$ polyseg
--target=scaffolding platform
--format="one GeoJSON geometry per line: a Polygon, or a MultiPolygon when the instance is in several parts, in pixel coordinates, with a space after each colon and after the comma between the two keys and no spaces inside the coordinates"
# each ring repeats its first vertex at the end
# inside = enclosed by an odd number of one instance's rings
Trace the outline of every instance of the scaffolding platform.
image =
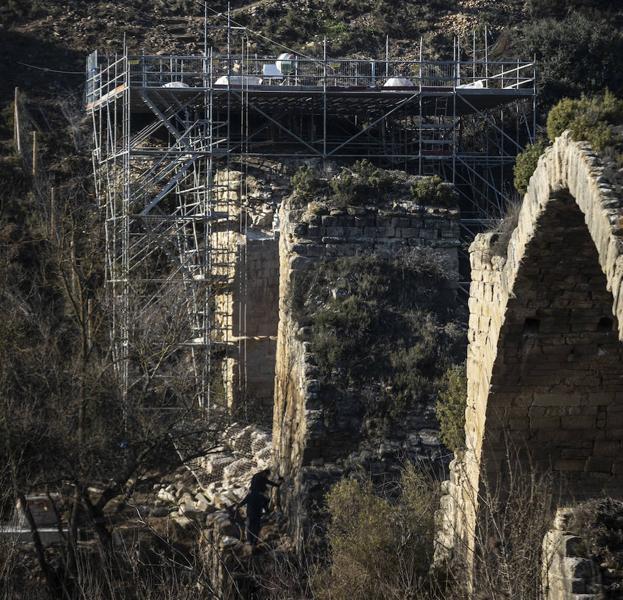
{"type": "MultiPolygon", "coordinates": [[[[305,109],[313,108],[323,110],[326,96],[328,110],[369,111],[384,111],[415,97],[431,98],[457,95],[457,114],[470,114],[479,110],[485,110],[535,94],[535,69],[533,61],[446,62],[440,61],[370,61],[348,60],[332,61],[297,59],[292,63],[293,75],[280,78],[264,78],[262,66],[276,65],[278,58],[247,59],[251,67],[241,67],[244,57],[212,57],[155,56],[101,57],[95,53],[90,58],[87,76],[86,108],[93,110],[130,90],[137,93],[132,95],[131,108],[137,112],[150,112],[139,99],[143,92],[157,90],[164,102],[175,103],[176,98],[182,98],[185,104],[194,97],[193,106],[200,107],[202,100],[201,95],[209,91],[213,93],[215,101],[226,101],[228,96],[239,97],[244,93],[252,101],[268,108],[279,102],[280,108],[305,109]],[[375,71],[385,71],[384,76],[370,75],[375,71]]],[[[435,104],[429,101],[424,108],[425,114],[435,114],[429,109],[435,104]]]]}
{"type": "MultiPolygon", "coordinates": [[[[271,110],[278,106],[280,110],[324,110],[323,103],[326,95],[327,109],[330,113],[362,114],[383,113],[402,103],[409,106],[408,114],[419,114],[418,104],[420,96],[424,100],[423,113],[426,117],[434,114],[434,98],[457,96],[456,115],[463,116],[490,109],[512,102],[533,96],[533,90],[524,88],[503,89],[434,87],[417,88],[370,89],[351,87],[329,87],[326,91],[317,87],[301,86],[268,87],[258,86],[232,86],[228,89],[223,86],[182,88],[145,87],[141,85],[131,86],[132,91],[131,110],[137,114],[150,112],[141,99],[142,93],[155,91],[164,103],[171,104],[178,100],[197,109],[201,106],[203,93],[213,91],[215,104],[226,105],[228,94],[238,99],[237,106],[239,110],[242,105],[241,93],[248,95],[248,101],[266,110],[271,110]]],[[[98,98],[94,95],[87,104],[87,110],[94,110],[110,101],[113,96],[122,94],[129,88],[124,84],[98,98]]]]}
{"type": "Polygon", "coordinates": [[[506,186],[518,151],[535,137],[536,66],[530,61],[493,61],[486,59],[463,60],[457,43],[452,61],[433,61],[421,60],[360,60],[316,58],[295,55],[259,57],[243,50],[240,54],[215,54],[207,45],[200,56],[102,55],[94,51],[87,60],[85,105],[94,127],[93,160],[97,195],[106,213],[106,271],[113,301],[113,330],[119,374],[127,392],[138,379],[156,376],[139,372],[131,365],[137,343],[135,318],[149,320],[150,313],[179,311],[179,324],[170,345],[190,353],[187,363],[162,359],[153,368],[169,374],[190,366],[195,382],[195,400],[201,407],[209,407],[216,360],[225,347],[230,358],[245,338],[244,330],[232,335],[232,315],[215,308],[214,298],[229,286],[244,257],[238,240],[248,234],[243,216],[244,179],[228,179],[236,168],[241,174],[252,157],[346,163],[366,158],[385,168],[399,168],[414,174],[437,175],[454,184],[461,198],[464,229],[469,231],[503,216],[510,192],[506,186]]]}

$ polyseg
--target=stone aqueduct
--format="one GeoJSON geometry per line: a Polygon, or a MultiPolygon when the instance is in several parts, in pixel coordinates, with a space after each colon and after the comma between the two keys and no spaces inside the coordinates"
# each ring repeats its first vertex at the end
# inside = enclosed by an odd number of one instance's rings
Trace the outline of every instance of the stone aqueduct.
{"type": "Polygon", "coordinates": [[[472,279],[467,370],[466,453],[453,462],[439,513],[438,557],[452,550],[472,557],[478,512],[478,491],[485,480],[503,482],[507,454],[528,459],[539,468],[551,468],[560,480],[563,503],[600,494],[623,496],[623,200],[604,178],[604,167],[588,145],[572,141],[566,132],[541,158],[533,176],[507,247],[501,251],[497,233],[479,235],[471,248],[472,279]]]}
{"type": "MultiPolygon", "coordinates": [[[[496,233],[481,234],[471,247],[472,276],[467,373],[466,452],[454,461],[438,514],[437,557],[441,561],[452,551],[472,559],[478,515],[478,492],[486,478],[504,482],[504,465],[509,451],[557,474],[564,485],[563,503],[604,493],[623,497],[623,220],[623,197],[608,183],[599,157],[585,144],[574,142],[564,133],[540,159],[519,213],[518,224],[505,245],[496,233]]],[[[355,400],[339,402],[321,392],[306,327],[291,307],[291,287],[298,273],[327,257],[353,256],[362,251],[381,254],[412,246],[429,246],[442,253],[456,270],[458,238],[458,211],[429,208],[421,212],[372,210],[363,215],[316,215],[305,221],[306,209],[294,209],[286,200],[281,206],[279,248],[276,238],[257,235],[246,243],[253,258],[257,289],[268,287],[252,297],[275,299],[279,283],[280,318],[259,305],[252,310],[267,321],[257,333],[258,349],[250,379],[275,370],[274,405],[272,385],[260,378],[264,409],[273,419],[272,445],[274,462],[288,483],[281,491],[281,501],[299,544],[316,519],[316,499],[355,462],[379,447],[379,434],[365,429],[355,400]]],[[[416,413],[400,423],[402,440],[392,451],[397,455],[430,454],[433,426],[416,413]]],[[[226,541],[229,521],[224,516],[212,533],[214,544],[226,541]]],[[[221,563],[214,565],[214,581],[225,580],[221,563]]],[[[251,435],[246,427],[239,435],[251,435]]],[[[216,460],[234,460],[218,455],[216,460]]]]}

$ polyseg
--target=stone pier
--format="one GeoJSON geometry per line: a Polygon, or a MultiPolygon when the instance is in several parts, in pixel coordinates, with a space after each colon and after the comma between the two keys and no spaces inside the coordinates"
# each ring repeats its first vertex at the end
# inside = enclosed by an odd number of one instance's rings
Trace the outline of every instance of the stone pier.
{"type": "Polygon", "coordinates": [[[522,205],[517,224],[506,247],[500,247],[499,233],[479,235],[471,248],[472,281],[469,304],[468,394],[466,416],[466,453],[454,461],[439,515],[438,557],[454,551],[470,560],[474,549],[479,493],[484,481],[504,484],[506,458],[510,453],[538,470],[552,470],[560,485],[563,502],[604,495],[623,496],[623,209],[623,200],[606,179],[601,161],[586,144],[574,142],[566,133],[541,157],[522,205]]]}
{"type": "Polygon", "coordinates": [[[459,221],[457,209],[411,205],[383,208],[378,200],[373,206],[313,212],[314,203],[300,208],[293,196],[282,204],[281,210],[279,323],[273,427],[273,447],[280,474],[286,481],[283,500],[294,538],[299,543],[309,535],[312,523],[318,523],[315,513],[330,485],[345,475],[349,469],[379,461],[397,466],[401,456],[428,456],[441,450],[433,406],[418,407],[406,415],[403,423],[391,423],[394,430],[402,428],[399,435],[384,438],[362,422],[362,397],[344,394],[338,399],[321,384],[309,337],[309,320],[293,308],[293,291],[298,279],[319,263],[360,255],[394,256],[403,249],[430,248],[443,257],[454,281],[458,280],[459,221]]]}

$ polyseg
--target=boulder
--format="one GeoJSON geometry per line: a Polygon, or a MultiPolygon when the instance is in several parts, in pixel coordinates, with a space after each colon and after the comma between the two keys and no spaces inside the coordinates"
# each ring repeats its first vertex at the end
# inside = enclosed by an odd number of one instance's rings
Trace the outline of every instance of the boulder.
{"type": "Polygon", "coordinates": [[[157,494],[157,498],[163,502],[168,503],[175,503],[176,499],[174,495],[169,491],[166,489],[161,488],[158,492],[157,494]]]}

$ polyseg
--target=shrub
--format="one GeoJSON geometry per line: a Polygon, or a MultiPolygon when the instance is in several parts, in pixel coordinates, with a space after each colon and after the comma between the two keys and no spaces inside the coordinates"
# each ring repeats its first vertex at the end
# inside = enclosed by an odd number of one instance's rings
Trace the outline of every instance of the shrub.
{"type": "Polygon", "coordinates": [[[583,96],[577,100],[566,98],[562,100],[550,110],[547,120],[547,127],[548,135],[552,141],[567,129],[575,130],[578,135],[590,136],[590,127],[602,123],[614,125],[623,123],[623,100],[618,99],[612,92],[606,90],[603,94],[591,97],[583,96]]]}
{"type": "Polygon", "coordinates": [[[465,448],[465,413],[467,394],[467,385],[466,370],[464,365],[456,365],[449,368],[443,376],[442,383],[435,407],[435,411],[439,421],[441,438],[446,447],[456,454],[465,448]]]}
{"type": "Polygon", "coordinates": [[[411,190],[412,197],[418,204],[433,205],[447,207],[455,203],[455,193],[452,185],[445,182],[438,175],[430,177],[423,177],[418,179],[416,183],[412,185],[411,190]]]}
{"type": "Polygon", "coordinates": [[[364,158],[349,167],[342,167],[338,173],[328,180],[311,167],[303,166],[296,171],[291,180],[296,199],[302,204],[315,200],[326,207],[342,209],[372,205],[388,205],[395,201],[404,201],[410,198],[420,205],[448,207],[456,205],[455,191],[452,185],[442,180],[439,176],[427,177],[414,177],[398,171],[392,171],[379,168],[364,158]]]}
{"type": "Polygon", "coordinates": [[[546,149],[547,145],[545,141],[540,140],[528,146],[517,156],[514,168],[514,185],[517,191],[522,194],[526,193],[530,179],[536,169],[540,157],[546,149]]]}
{"type": "Polygon", "coordinates": [[[387,192],[392,182],[391,176],[387,171],[377,168],[369,161],[364,159],[356,162],[351,169],[343,168],[339,174],[330,181],[330,186],[332,193],[332,203],[336,206],[342,208],[378,202],[379,196],[387,192]]]}
{"type": "Polygon", "coordinates": [[[291,182],[294,192],[299,200],[303,202],[308,202],[314,199],[317,194],[319,194],[322,188],[322,183],[318,175],[315,170],[308,166],[301,166],[294,174],[291,179],[291,182]]]}
{"type": "Polygon", "coordinates": [[[578,101],[568,98],[564,98],[555,105],[549,112],[547,118],[547,131],[550,141],[554,141],[558,137],[569,127],[578,112],[578,101]]]}
{"type": "Polygon", "coordinates": [[[583,96],[579,99],[564,99],[551,109],[547,121],[547,128],[549,139],[554,139],[567,129],[571,132],[572,139],[588,141],[596,151],[620,161],[621,150],[623,149],[623,137],[612,127],[623,123],[623,101],[607,90],[604,94],[592,97],[583,96]]]}
{"type": "Polygon", "coordinates": [[[439,488],[433,480],[417,471],[411,464],[403,471],[398,489],[392,494],[382,494],[375,490],[369,478],[362,481],[345,480],[338,483],[326,497],[331,520],[329,534],[331,566],[316,581],[316,592],[319,598],[338,600],[381,599],[391,597],[422,597],[428,590],[428,572],[432,559],[434,528],[434,515],[439,499],[439,488]]]}

